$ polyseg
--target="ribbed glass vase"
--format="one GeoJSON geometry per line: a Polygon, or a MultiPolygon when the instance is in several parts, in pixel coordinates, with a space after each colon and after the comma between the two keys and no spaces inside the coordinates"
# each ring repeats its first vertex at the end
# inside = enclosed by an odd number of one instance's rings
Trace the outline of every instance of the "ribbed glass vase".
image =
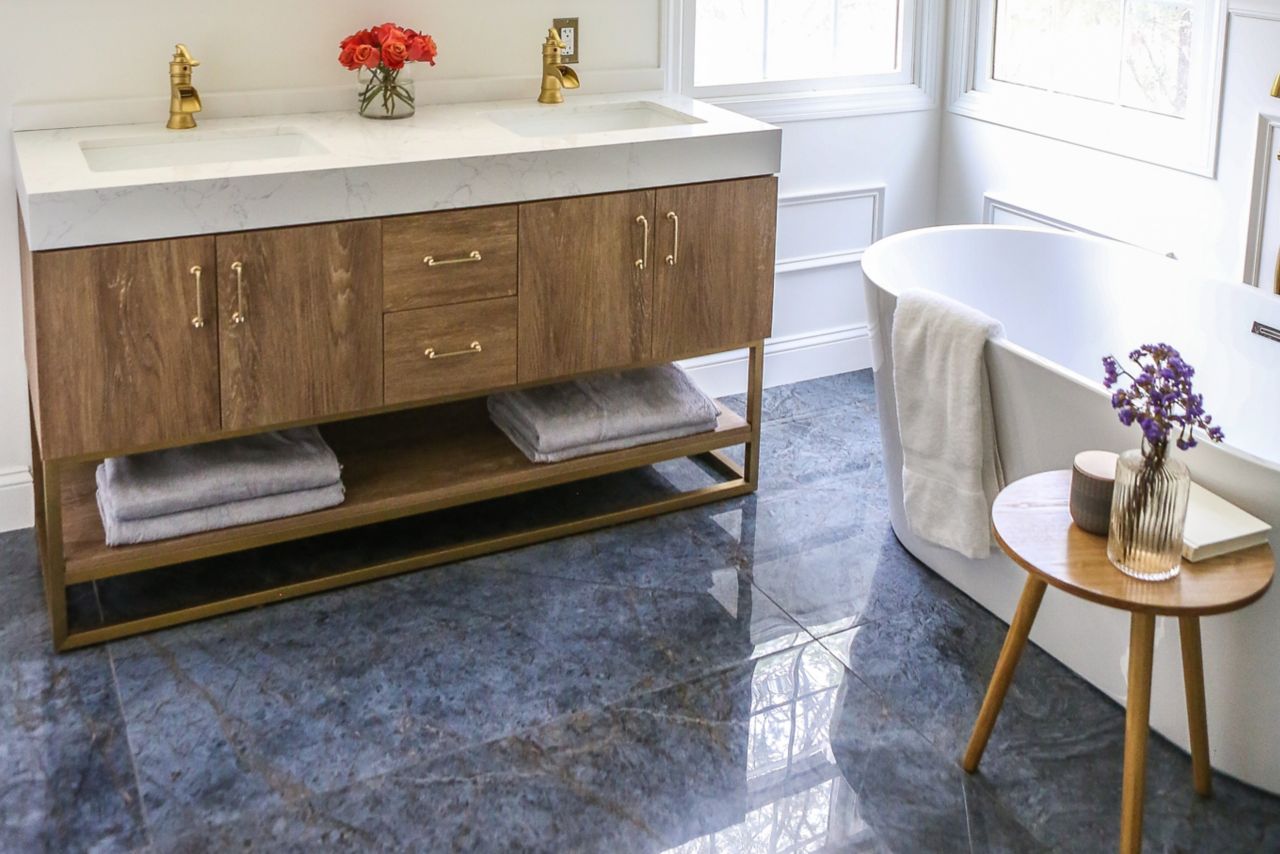
{"type": "Polygon", "coordinates": [[[1108,539],[1108,557],[1119,570],[1135,578],[1151,581],[1167,580],[1177,576],[1181,568],[1181,555],[1191,481],[1188,468],[1180,461],[1163,456],[1157,461],[1148,460],[1140,450],[1131,450],[1121,454],[1117,465],[1108,539]]]}

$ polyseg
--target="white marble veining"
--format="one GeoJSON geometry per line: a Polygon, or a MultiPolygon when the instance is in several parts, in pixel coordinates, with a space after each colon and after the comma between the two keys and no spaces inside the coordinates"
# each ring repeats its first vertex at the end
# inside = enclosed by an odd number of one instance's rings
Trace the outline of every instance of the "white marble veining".
{"type": "Polygon", "coordinates": [[[202,121],[195,131],[166,131],[162,116],[150,124],[16,132],[13,136],[19,197],[31,249],[43,250],[564,197],[777,173],[780,167],[781,131],[769,125],[685,97],[661,93],[577,97],[563,107],[545,107],[526,101],[421,107],[409,120],[373,121],[348,112],[202,121]],[[273,133],[305,137],[316,145],[300,145],[301,155],[285,156],[267,146],[262,157],[202,161],[202,156],[164,158],[172,165],[119,169],[118,161],[102,156],[102,148],[207,142],[206,150],[234,150],[237,140],[254,140],[273,133]],[[541,129],[535,135],[511,130],[516,111],[529,110],[531,119],[564,114],[566,127],[601,125],[571,120],[584,111],[639,101],[678,115],[667,125],[543,135],[541,120],[524,124],[541,129]],[[93,152],[97,169],[91,167],[85,150],[93,152]]]}

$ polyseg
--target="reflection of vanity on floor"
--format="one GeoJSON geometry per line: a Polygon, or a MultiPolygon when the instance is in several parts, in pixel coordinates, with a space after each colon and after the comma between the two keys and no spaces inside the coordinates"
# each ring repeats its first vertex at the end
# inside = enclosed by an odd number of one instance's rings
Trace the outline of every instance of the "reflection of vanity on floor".
{"type": "Polygon", "coordinates": [[[39,541],[55,645],[70,648],[747,493],[756,487],[763,340],[770,332],[780,131],[688,100],[663,97],[695,117],[698,124],[529,141],[488,125],[474,108],[444,108],[436,119],[466,137],[467,157],[424,145],[420,161],[397,148],[397,162],[368,166],[368,128],[349,116],[294,116],[331,154],[300,157],[296,170],[265,159],[238,171],[223,164],[109,173],[54,168],[104,128],[19,134],[25,339],[30,388],[39,541]],[[592,516],[506,530],[311,576],[107,621],[69,616],[67,603],[118,577],[520,493],[682,457],[698,457],[718,474],[718,483],[592,516]],[[319,424],[344,466],[345,504],[307,515],[141,545],[107,549],[95,501],[94,467],[102,458],[303,424],[319,424]],[[557,464],[532,465],[488,422],[483,396],[494,390],[744,348],[750,348],[748,418],[725,411],[712,432],[557,464]],[[359,145],[363,164],[342,169],[343,140],[359,145]],[[720,452],[734,444],[748,447],[743,467],[720,452]]]}

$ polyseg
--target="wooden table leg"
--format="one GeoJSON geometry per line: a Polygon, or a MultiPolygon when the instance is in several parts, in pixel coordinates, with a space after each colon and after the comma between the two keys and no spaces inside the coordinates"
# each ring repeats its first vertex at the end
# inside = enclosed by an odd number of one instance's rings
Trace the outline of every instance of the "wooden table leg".
{"type": "Polygon", "coordinates": [[[1137,854],[1141,851],[1145,777],[1146,752],[1149,730],[1150,699],[1154,645],[1155,615],[1135,612],[1131,615],[1131,626],[1123,781],[1120,850],[1123,854],[1137,854]]]}
{"type": "Polygon", "coordinates": [[[962,762],[963,769],[970,774],[976,771],[1000,711],[1026,643],[1047,586],[1045,582],[1034,576],[1029,576],[1025,585],[1001,652],[962,762]]]}
{"type": "Polygon", "coordinates": [[[1187,707],[1194,787],[1196,792],[1203,797],[1210,797],[1212,793],[1211,770],[1209,753],[1200,625],[1198,617],[1179,617],[1179,623],[1184,682],[1187,707]]]}

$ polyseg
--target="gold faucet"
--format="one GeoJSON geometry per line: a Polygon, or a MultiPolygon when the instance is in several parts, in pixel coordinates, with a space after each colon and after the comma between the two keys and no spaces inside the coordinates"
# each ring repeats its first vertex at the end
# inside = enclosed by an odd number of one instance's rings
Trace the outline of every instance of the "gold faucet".
{"type": "Polygon", "coordinates": [[[201,64],[190,56],[187,47],[183,44],[177,44],[169,65],[170,87],[170,115],[166,126],[170,129],[190,129],[196,127],[194,113],[202,111],[202,105],[198,91],[192,84],[191,69],[201,64]]]}
{"type": "Polygon", "coordinates": [[[543,47],[543,67],[541,93],[537,101],[543,104],[560,104],[564,102],[563,89],[579,89],[580,81],[576,72],[562,63],[562,51],[567,48],[556,29],[551,28],[543,47]]]}

